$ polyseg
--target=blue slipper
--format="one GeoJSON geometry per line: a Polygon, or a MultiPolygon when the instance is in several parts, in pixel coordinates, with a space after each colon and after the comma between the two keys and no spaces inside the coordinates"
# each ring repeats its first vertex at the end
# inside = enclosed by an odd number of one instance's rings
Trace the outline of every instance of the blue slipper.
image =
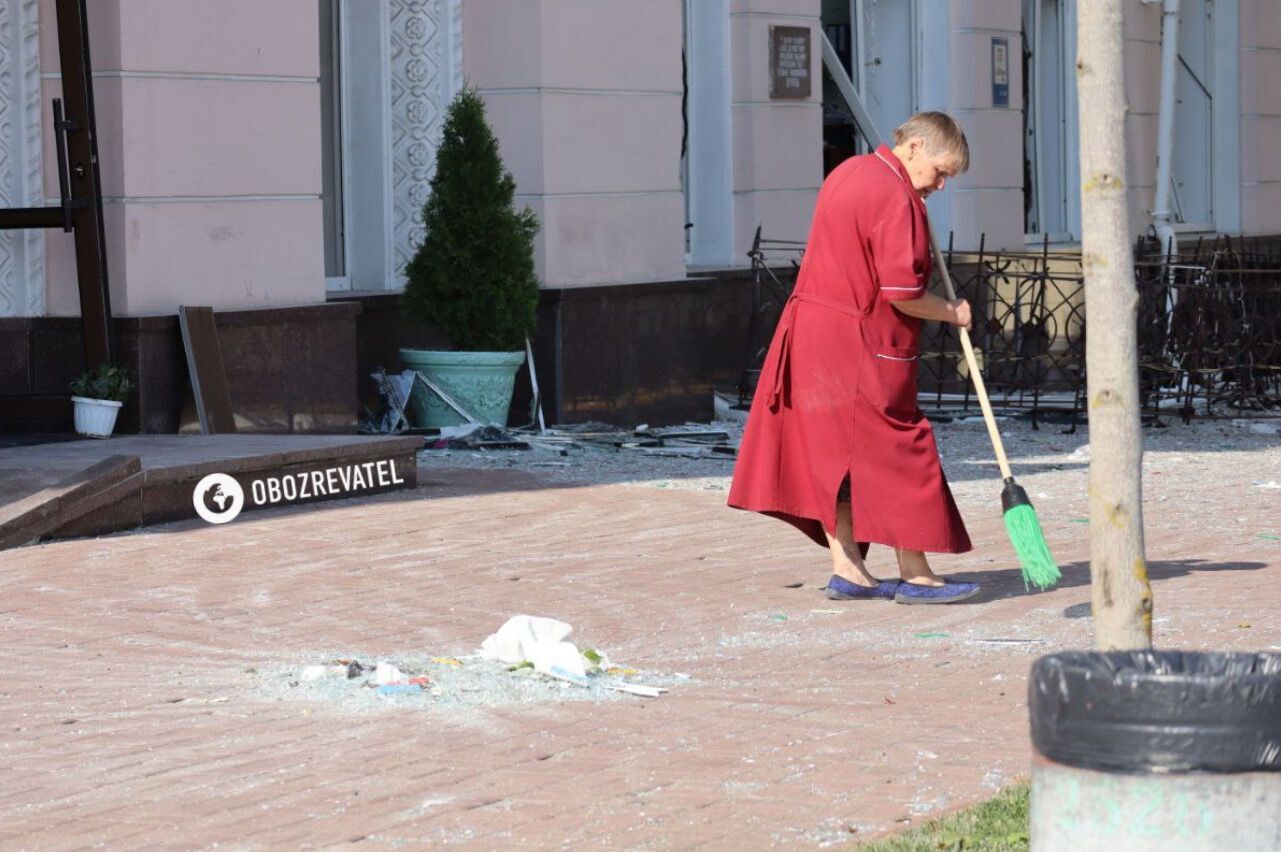
{"type": "Polygon", "coordinates": [[[877,599],[894,599],[896,590],[900,584],[900,580],[883,580],[873,587],[859,585],[837,575],[833,575],[824,589],[827,599],[836,600],[877,599]]]}
{"type": "Polygon", "coordinates": [[[947,581],[942,586],[936,587],[915,584],[905,581],[898,584],[894,598],[898,604],[947,604],[966,600],[978,594],[980,588],[977,584],[947,581]]]}

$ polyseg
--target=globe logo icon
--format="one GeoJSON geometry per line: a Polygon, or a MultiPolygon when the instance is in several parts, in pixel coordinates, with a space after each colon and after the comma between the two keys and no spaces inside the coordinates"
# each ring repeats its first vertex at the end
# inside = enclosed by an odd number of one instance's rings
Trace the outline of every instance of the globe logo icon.
{"type": "Polygon", "coordinates": [[[222,524],[234,520],[240,513],[244,504],[244,493],[240,484],[231,476],[221,473],[214,473],[203,477],[197,484],[193,492],[193,505],[197,514],[205,521],[212,524],[222,524]]]}

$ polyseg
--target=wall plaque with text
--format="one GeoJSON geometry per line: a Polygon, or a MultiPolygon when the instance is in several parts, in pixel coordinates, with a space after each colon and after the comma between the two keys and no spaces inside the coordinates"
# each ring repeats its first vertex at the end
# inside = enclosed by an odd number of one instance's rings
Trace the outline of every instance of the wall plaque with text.
{"type": "Polygon", "coordinates": [[[812,36],[810,28],[790,26],[770,26],[770,71],[771,75],[770,98],[808,98],[811,94],[811,50],[812,36]]]}
{"type": "Polygon", "coordinates": [[[994,107],[1009,107],[1009,52],[1008,39],[1004,37],[993,37],[991,43],[992,103],[994,107]]]}

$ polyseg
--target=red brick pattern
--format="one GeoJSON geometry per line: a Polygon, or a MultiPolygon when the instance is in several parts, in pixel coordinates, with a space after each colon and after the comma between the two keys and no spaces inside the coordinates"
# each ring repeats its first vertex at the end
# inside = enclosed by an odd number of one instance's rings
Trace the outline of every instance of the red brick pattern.
{"type": "MultiPolygon", "coordinates": [[[[415,491],[247,515],[222,528],[188,522],[127,534],[0,551],[0,732],[0,848],[263,846],[298,847],[356,841],[412,847],[462,841],[483,849],[554,845],[753,848],[791,841],[807,845],[861,838],[985,798],[1029,766],[1024,693],[1027,665],[1039,653],[1090,643],[1084,526],[1046,521],[1067,581],[1049,594],[1024,594],[997,514],[966,507],[976,553],[939,561],[939,570],[984,575],[988,593],[974,606],[905,607],[886,602],[829,603],[820,594],[826,554],[780,523],[723,508],[723,493],[612,485],[556,487],[526,472],[422,469],[415,491]],[[398,708],[361,713],[317,702],[268,700],[246,670],[322,661],[319,654],[466,654],[516,611],[559,617],[618,662],[653,672],[690,674],[665,697],[459,710],[398,708]],[[1038,638],[1038,645],[985,644],[989,638],[1038,638]]],[[[1247,534],[1271,516],[1265,494],[1245,493],[1232,533],[1196,520],[1196,506],[1173,500],[1153,505],[1148,526],[1159,630],[1167,646],[1248,649],[1278,644],[1281,543],[1247,534]]],[[[886,552],[873,549],[872,566],[885,576],[886,552]]]]}

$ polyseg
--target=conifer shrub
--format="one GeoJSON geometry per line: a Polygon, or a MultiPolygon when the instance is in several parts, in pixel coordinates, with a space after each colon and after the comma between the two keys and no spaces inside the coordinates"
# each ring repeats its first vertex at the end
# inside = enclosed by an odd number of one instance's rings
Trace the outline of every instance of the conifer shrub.
{"type": "Polygon", "coordinates": [[[503,165],[495,137],[486,120],[483,100],[473,89],[463,89],[449,105],[429,194],[421,215],[426,235],[406,269],[407,284],[401,302],[407,318],[434,326],[448,337],[456,349],[468,351],[518,351],[534,329],[540,288],[534,271],[533,240],[539,226],[535,213],[527,207],[518,211],[512,206],[516,183],[503,165]]]}

